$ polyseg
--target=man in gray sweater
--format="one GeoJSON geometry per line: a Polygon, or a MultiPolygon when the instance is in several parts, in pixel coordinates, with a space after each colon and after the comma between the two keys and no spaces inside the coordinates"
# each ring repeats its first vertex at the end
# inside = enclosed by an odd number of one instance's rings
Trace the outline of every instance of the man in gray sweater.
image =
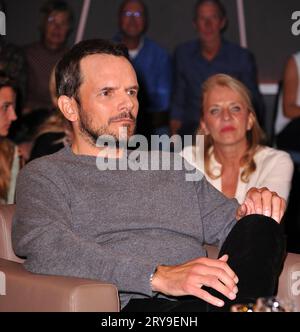
{"type": "Polygon", "coordinates": [[[17,193],[17,208],[13,225],[13,243],[16,254],[27,258],[25,265],[27,269],[35,273],[81,277],[103,280],[116,284],[120,292],[121,308],[125,310],[160,311],[199,311],[225,307],[234,302],[265,295],[273,295],[283,255],[283,242],[279,223],[284,212],[285,202],[275,193],[270,192],[266,189],[250,189],[244,204],[240,206],[236,201],[227,199],[203,178],[199,181],[186,181],[186,171],[177,169],[172,162],[169,170],[140,170],[134,152],[128,154],[122,146],[126,138],[133,136],[138,109],[138,84],[134,70],[126,57],[126,50],[120,45],[115,45],[103,40],[83,41],[74,46],[57,65],[56,74],[59,108],[72,125],[74,133],[74,140],[71,147],[67,147],[55,154],[31,162],[23,170],[18,180],[17,193]],[[98,170],[108,161],[125,162],[133,167],[126,170],[98,170]],[[203,244],[217,245],[222,249],[219,259],[207,259],[203,244]],[[118,141],[118,145],[105,147],[97,141],[98,136],[118,141]]]}

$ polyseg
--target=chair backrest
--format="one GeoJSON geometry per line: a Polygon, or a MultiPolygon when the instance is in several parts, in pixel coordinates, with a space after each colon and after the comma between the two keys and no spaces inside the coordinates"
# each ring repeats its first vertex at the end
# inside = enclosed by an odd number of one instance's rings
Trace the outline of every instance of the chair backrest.
{"type": "Polygon", "coordinates": [[[17,257],[14,252],[12,248],[11,233],[12,225],[12,221],[13,215],[15,211],[15,205],[0,205],[0,258],[3,258],[12,261],[17,262],[22,264],[23,260],[17,257]]]}

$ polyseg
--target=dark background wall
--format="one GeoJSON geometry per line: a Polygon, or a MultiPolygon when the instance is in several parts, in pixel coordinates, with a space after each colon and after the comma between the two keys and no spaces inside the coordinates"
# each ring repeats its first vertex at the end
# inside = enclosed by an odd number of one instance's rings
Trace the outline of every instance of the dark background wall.
{"type": "MultiPolygon", "coordinates": [[[[281,77],[284,65],[288,56],[300,49],[300,37],[292,36],[291,27],[293,22],[291,18],[292,12],[300,9],[300,0],[244,0],[248,43],[250,50],[255,54],[258,66],[259,80],[266,82],[273,81],[277,82],[281,77]]],[[[195,0],[144,0],[149,8],[151,21],[148,34],[171,52],[177,44],[195,37],[195,33],[192,24],[192,13],[195,0]]],[[[7,10],[7,39],[17,44],[22,45],[32,42],[39,37],[38,27],[39,23],[39,8],[44,2],[40,0],[6,0],[7,10]]],[[[117,9],[122,0],[92,0],[86,28],[84,38],[102,37],[109,38],[117,31],[117,9]]],[[[226,38],[239,43],[239,34],[236,5],[236,0],[223,0],[228,12],[229,26],[225,34],[226,38]]],[[[81,11],[83,0],[68,0],[74,10],[76,22],[70,40],[70,44],[74,43],[76,30],[81,11]]]]}

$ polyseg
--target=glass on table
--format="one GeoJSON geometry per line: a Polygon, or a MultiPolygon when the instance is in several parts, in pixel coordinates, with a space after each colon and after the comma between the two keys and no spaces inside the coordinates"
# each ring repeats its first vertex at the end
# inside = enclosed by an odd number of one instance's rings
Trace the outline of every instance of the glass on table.
{"type": "Polygon", "coordinates": [[[255,310],[257,312],[294,312],[295,310],[295,306],[292,300],[288,299],[280,299],[276,297],[261,297],[263,298],[258,298],[256,303],[255,310]]]}
{"type": "Polygon", "coordinates": [[[256,303],[240,304],[236,304],[232,306],[231,307],[230,311],[233,312],[292,312],[296,311],[295,306],[293,301],[289,299],[280,299],[276,297],[262,297],[257,299],[256,303]]]}

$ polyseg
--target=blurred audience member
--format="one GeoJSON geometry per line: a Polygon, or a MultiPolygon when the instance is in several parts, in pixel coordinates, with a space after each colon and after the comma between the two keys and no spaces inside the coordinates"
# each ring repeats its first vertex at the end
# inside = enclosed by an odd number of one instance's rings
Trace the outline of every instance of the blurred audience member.
{"type": "Polygon", "coordinates": [[[119,33],[115,39],[125,44],[129,51],[129,57],[137,73],[140,89],[139,95],[140,109],[137,125],[137,133],[146,135],[153,134],[168,134],[168,118],[170,102],[171,88],[171,62],[167,51],[145,35],[148,27],[149,20],[147,6],[140,0],[124,0],[119,9],[119,33]]]}
{"type": "MultiPolygon", "coordinates": [[[[26,94],[27,74],[25,55],[22,49],[13,44],[6,41],[5,36],[0,35],[0,70],[4,72],[11,78],[16,82],[16,87],[18,91],[17,96],[18,96],[17,105],[17,111],[21,112],[21,111],[26,94]]],[[[5,2],[0,0],[0,11],[4,12],[6,16],[7,14],[5,2]]]]}
{"type": "Polygon", "coordinates": [[[258,123],[254,109],[252,105],[249,91],[241,82],[227,75],[219,74],[209,78],[203,85],[201,104],[202,113],[199,131],[205,135],[204,154],[204,164],[203,161],[203,154],[197,154],[196,147],[188,147],[184,149],[183,154],[185,158],[198,168],[204,167],[204,172],[208,181],[229,198],[235,197],[241,204],[244,200],[247,192],[251,187],[267,187],[270,191],[278,193],[287,200],[290,191],[293,169],[292,160],[286,152],[273,149],[263,145],[263,133],[258,123]]]}
{"type": "Polygon", "coordinates": [[[16,121],[16,125],[14,127],[15,133],[14,138],[14,142],[18,145],[19,151],[22,156],[24,161],[27,162],[33,159],[56,152],[59,150],[71,141],[71,134],[68,125],[57,109],[57,102],[54,69],[50,76],[49,88],[52,104],[52,109],[38,109],[33,112],[24,115],[16,121]]]}
{"type": "Polygon", "coordinates": [[[65,119],[58,109],[56,110],[39,129],[33,148],[32,148],[30,160],[31,160],[47,155],[52,154],[58,151],[67,145],[70,145],[72,140],[72,131],[70,127],[65,119]]]}
{"type": "Polygon", "coordinates": [[[261,123],[263,118],[263,102],[257,86],[256,69],[254,58],[251,53],[247,50],[222,38],[222,32],[225,28],[227,21],[226,12],[222,3],[218,0],[198,0],[195,6],[194,13],[194,26],[198,34],[198,39],[183,44],[176,49],[174,59],[174,66],[175,78],[171,110],[171,117],[170,128],[172,134],[179,133],[183,135],[188,134],[194,134],[199,122],[199,102],[201,85],[206,79],[215,74],[222,73],[231,75],[243,82],[248,87],[252,94],[255,108],[261,123]]]}
{"type": "Polygon", "coordinates": [[[51,107],[51,100],[49,92],[48,84],[51,72],[56,63],[67,50],[66,45],[68,36],[71,30],[73,15],[69,6],[65,1],[59,0],[51,0],[44,4],[41,9],[42,16],[41,29],[41,40],[30,45],[25,48],[28,65],[28,94],[26,106],[26,113],[39,108],[47,108],[51,107]]]}
{"type": "Polygon", "coordinates": [[[289,151],[293,154],[293,152],[300,152],[300,141],[299,137],[300,129],[300,51],[291,57],[288,61],[285,69],[283,85],[283,89],[279,99],[279,104],[277,118],[275,126],[275,132],[277,135],[277,147],[289,151]]]}
{"type": "Polygon", "coordinates": [[[16,94],[16,84],[7,76],[3,73],[0,73],[0,203],[13,203],[14,199],[16,180],[17,175],[21,165],[17,147],[9,140],[5,137],[7,136],[12,122],[16,120],[17,117],[15,112],[16,94]]]}
{"type": "Polygon", "coordinates": [[[35,140],[31,152],[30,160],[54,153],[58,151],[62,148],[66,146],[71,144],[73,138],[71,126],[59,110],[57,106],[56,84],[55,81],[55,67],[54,67],[50,76],[49,84],[49,88],[52,104],[53,109],[49,116],[39,128],[35,136],[35,140]]]}
{"type": "Polygon", "coordinates": [[[29,161],[34,144],[40,128],[47,120],[53,113],[53,111],[48,109],[36,109],[35,111],[30,113],[24,114],[20,117],[17,120],[14,124],[13,131],[13,139],[14,143],[18,146],[19,152],[25,162],[29,161]]]}

